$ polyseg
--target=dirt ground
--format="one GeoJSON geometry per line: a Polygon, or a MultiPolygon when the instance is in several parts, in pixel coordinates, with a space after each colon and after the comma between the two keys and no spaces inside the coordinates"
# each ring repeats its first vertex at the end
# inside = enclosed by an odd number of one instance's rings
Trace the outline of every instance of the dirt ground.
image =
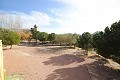
{"type": "Polygon", "coordinates": [[[23,80],[120,80],[120,72],[117,70],[112,68],[115,68],[120,69],[120,66],[116,63],[112,62],[110,65],[110,62],[101,58],[93,53],[91,54],[90,52],[89,54],[86,58],[84,55],[84,51],[83,51],[76,49],[67,49],[57,46],[38,46],[32,47],[34,46],[28,46],[23,45],[19,46],[13,46],[13,49],[9,49],[9,47],[4,47],[4,59],[7,76],[14,75],[19,75],[20,79],[23,80]]]}

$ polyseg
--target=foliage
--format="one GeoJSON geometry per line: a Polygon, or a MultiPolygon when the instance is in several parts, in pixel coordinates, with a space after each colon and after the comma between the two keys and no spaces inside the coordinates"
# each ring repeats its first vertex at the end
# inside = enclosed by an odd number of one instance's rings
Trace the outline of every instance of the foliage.
{"type": "Polygon", "coordinates": [[[73,35],[73,43],[74,47],[77,46],[78,46],[78,42],[77,42],[79,38],[80,35],[75,33],[73,35]]]}
{"type": "Polygon", "coordinates": [[[20,32],[22,33],[19,33],[22,41],[27,40],[31,37],[32,34],[30,33],[26,33],[20,32]]]}
{"type": "Polygon", "coordinates": [[[62,34],[56,34],[55,41],[57,43],[61,45],[61,43],[65,42],[64,41],[63,39],[64,39],[62,34]]]}
{"type": "Polygon", "coordinates": [[[39,32],[38,36],[38,40],[44,42],[46,41],[48,37],[48,33],[44,32],[39,32]]]}
{"type": "Polygon", "coordinates": [[[52,33],[48,35],[48,39],[50,42],[50,43],[54,41],[56,36],[56,34],[54,33],[52,33]]]}
{"type": "Polygon", "coordinates": [[[102,55],[101,53],[102,53],[106,51],[104,47],[105,45],[104,33],[101,31],[97,32],[96,31],[93,35],[93,44],[94,48],[98,51],[96,52],[102,55]]]}
{"type": "Polygon", "coordinates": [[[92,36],[89,32],[85,32],[80,36],[79,37],[78,42],[78,46],[86,50],[87,50],[92,47],[92,36]]]}
{"type": "Polygon", "coordinates": [[[2,39],[3,30],[5,29],[1,28],[0,29],[0,39],[2,39]]]}
{"type": "Polygon", "coordinates": [[[55,42],[61,44],[59,45],[64,44],[65,46],[70,45],[75,45],[77,41],[78,35],[76,34],[68,33],[66,34],[60,34],[56,35],[55,42]]]}
{"type": "Polygon", "coordinates": [[[12,47],[12,45],[15,45],[20,43],[20,38],[19,34],[18,34],[15,32],[7,30],[6,31],[5,29],[1,31],[1,35],[0,39],[1,39],[4,45],[11,45],[10,50],[12,47]]]}
{"type": "Polygon", "coordinates": [[[67,33],[69,34],[64,34],[64,42],[69,45],[72,45],[76,43],[76,34],[75,34],[67,33]]]}
{"type": "Polygon", "coordinates": [[[33,29],[32,27],[31,30],[30,30],[32,34],[32,38],[36,40],[37,43],[39,32],[38,30],[37,32],[37,26],[35,24],[33,29]]]}
{"type": "Polygon", "coordinates": [[[108,27],[107,26],[104,30],[104,32],[99,32],[94,34],[93,37],[93,41],[95,46],[94,46],[99,54],[100,54],[105,57],[112,57],[113,58],[120,63],[120,44],[119,46],[120,42],[120,21],[118,22],[116,22],[112,24],[110,28],[108,27]]]}

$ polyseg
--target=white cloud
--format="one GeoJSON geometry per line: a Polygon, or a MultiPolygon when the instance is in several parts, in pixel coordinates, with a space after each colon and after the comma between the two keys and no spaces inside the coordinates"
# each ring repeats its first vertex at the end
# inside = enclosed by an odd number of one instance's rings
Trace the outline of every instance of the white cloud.
{"type": "MultiPolygon", "coordinates": [[[[17,12],[13,11],[9,12],[4,11],[0,11],[0,13],[4,13],[5,15],[13,17],[14,15],[14,17],[19,16],[22,24],[23,29],[24,28],[29,28],[29,29],[35,25],[36,24],[41,31],[43,29],[44,31],[44,27],[50,25],[51,23],[50,24],[51,18],[45,13],[38,12],[36,11],[32,11],[29,15],[21,12],[17,12]]],[[[6,16],[6,18],[7,18],[7,17],[6,16]]]]}
{"type": "MultiPolygon", "coordinates": [[[[103,29],[107,26],[109,26],[113,23],[119,20],[120,18],[120,9],[119,11],[120,5],[120,1],[118,0],[52,0],[54,1],[58,1],[56,2],[61,3],[65,5],[64,8],[56,8],[50,9],[50,13],[46,13],[35,11],[33,11],[29,14],[27,14],[19,12],[10,12],[12,13],[6,12],[9,14],[15,15],[19,15],[21,17],[24,28],[25,27],[31,28],[35,23],[38,26],[40,31],[45,31],[49,33],[53,32],[60,33],[71,33],[69,32],[76,33],[80,33],[80,34],[84,32],[88,31],[92,33],[96,31],[105,30],[103,29]],[[50,14],[52,14],[52,16],[47,16],[50,14]]],[[[47,12],[49,12],[48,10],[47,12]]]]}
{"type": "Polygon", "coordinates": [[[103,30],[106,26],[110,26],[113,22],[118,21],[120,18],[119,13],[120,15],[120,11],[118,9],[120,8],[119,1],[117,0],[53,0],[61,3],[64,3],[66,6],[67,7],[63,9],[59,9],[55,10],[55,8],[52,12],[56,15],[58,16],[59,21],[63,22],[63,23],[59,25],[62,27],[60,31],[63,32],[73,32],[82,33],[86,31],[88,31],[92,33],[96,31],[103,30]]]}
{"type": "Polygon", "coordinates": [[[20,15],[23,23],[24,25],[24,27],[34,27],[32,26],[36,24],[39,28],[44,28],[42,27],[47,26],[51,24],[50,21],[50,17],[45,13],[38,12],[36,11],[32,11],[30,15],[24,14],[20,15]]]}

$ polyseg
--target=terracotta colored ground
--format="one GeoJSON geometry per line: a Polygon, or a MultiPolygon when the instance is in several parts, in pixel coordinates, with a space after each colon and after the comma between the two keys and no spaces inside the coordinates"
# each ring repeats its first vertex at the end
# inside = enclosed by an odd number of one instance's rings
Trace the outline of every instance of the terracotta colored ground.
{"type": "Polygon", "coordinates": [[[7,76],[17,74],[23,79],[21,80],[108,80],[119,79],[120,77],[120,73],[116,70],[108,67],[108,66],[113,67],[105,60],[101,58],[96,55],[89,55],[88,57],[84,58],[84,52],[80,50],[76,49],[65,49],[60,47],[50,46],[42,46],[38,47],[26,46],[13,46],[13,49],[9,50],[7,46],[6,48],[5,46],[4,51],[5,67],[7,72],[7,76]]]}

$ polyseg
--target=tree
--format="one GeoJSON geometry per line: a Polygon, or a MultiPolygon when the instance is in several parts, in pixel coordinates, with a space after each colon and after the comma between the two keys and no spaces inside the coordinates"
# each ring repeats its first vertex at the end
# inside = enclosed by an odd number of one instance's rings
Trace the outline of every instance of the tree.
{"type": "Polygon", "coordinates": [[[46,41],[48,37],[48,33],[44,32],[39,32],[38,39],[40,41],[42,41],[42,43],[46,41]]]}
{"type": "Polygon", "coordinates": [[[32,35],[30,29],[20,29],[20,31],[18,32],[21,37],[21,41],[28,40],[30,42],[32,38],[32,35]]]}
{"type": "Polygon", "coordinates": [[[114,59],[116,61],[120,63],[120,44],[119,46],[120,42],[120,21],[118,22],[116,22],[111,25],[111,27],[106,27],[104,30],[104,32],[98,32],[93,35],[93,40],[94,46],[99,54],[107,58],[111,58],[110,57],[114,59]]]}
{"type": "Polygon", "coordinates": [[[98,54],[103,55],[101,56],[106,55],[107,57],[106,48],[105,47],[107,43],[106,42],[104,38],[104,32],[100,31],[99,32],[95,32],[93,35],[93,46],[96,50],[98,54]]]}
{"type": "Polygon", "coordinates": [[[104,38],[106,42],[106,46],[105,47],[108,54],[109,52],[109,56],[115,55],[113,56],[119,56],[120,58],[120,44],[119,46],[120,42],[120,21],[118,22],[116,22],[112,24],[110,28],[106,27],[104,31],[105,31],[104,34],[104,38]]]}
{"type": "Polygon", "coordinates": [[[48,35],[48,39],[50,42],[51,43],[52,42],[53,44],[53,40],[54,41],[56,36],[55,33],[52,33],[48,35]]]}
{"type": "Polygon", "coordinates": [[[20,38],[19,34],[18,34],[15,32],[7,30],[3,30],[5,31],[2,31],[2,35],[1,39],[2,39],[4,45],[11,45],[10,49],[12,49],[12,45],[16,45],[20,43],[20,38]]]}
{"type": "Polygon", "coordinates": [[[22,26],[21,17],[17,15],[15,16],[14,14],[14,16],[10,14],[8,14],[4,12],[2,13],[1,11],[0,16],[0,25],[2,28],[6,28],[11,30],[12,31],[16,31],[17,33],[22,26]]]}
{"type": "Polygon", "coordinates": [[[37,32],[37,26],[35,24],[33,29],[32,27],[31,30],[30,30],[32,34],[32,38],[36,40],[36,44],[37,43],[39,32],[38,30],[37,32]]]}
{"type": "Polygon", "coordinates": [[[20,32],[19,34],[21,38],[21,41],[24,41],[30,39],[30,38],[32,34],[30,33],[26,33],[20,32]]]}
{"type": "Polygon", "coordinates": [[[83,35],[79,37],[78,42],[78,46],[86,50],[87,50],[92,47],[92,36],[89,32],[85,32],[82,34],[83,35]]]}
{"type": "Polygon", "coordinates": [[[70,33],[66,33],[68,34],[63,34],[64,38],[64,41],[63,41],[65,44],[65,46],[70,45],[71,46],[75,44],[75,35],[70,33]]]}
{"type": "Polygon", "coordinates": [[[0,13],[0,27],[5,28],[5,27],[8,28],[8,19],[7,21],[8,17],[6,13],[0,13]]]}
{"type": "Polygon", "coordinates": [[[62,34],[56,34],[55,41],[56,43],[61,45],[63,43],[64,39],[62,34]]]}
{"type": "Polygon", "coordinates": [[[4,29],[0,27],[0,39],[2,39],[2,36],[4,29]]]}
{"type": "Polygon", "coordinates": [[[55,42],[61,44],[59,45],[64,44],[66,48],[67,45],[70,46],[74,45],[74,48],[77,42],[77,39],[79,35],[77,34],[67,33],[65,34],[57,34],[55,38],[55,42]]]}
{"type": "Polygon", "coordinates": [[[73,41],[74,49],[77,45],[78,47],[78,42],[77,42],[79,38],[80,35],[75,33],[73,35],[73,41]]]}

